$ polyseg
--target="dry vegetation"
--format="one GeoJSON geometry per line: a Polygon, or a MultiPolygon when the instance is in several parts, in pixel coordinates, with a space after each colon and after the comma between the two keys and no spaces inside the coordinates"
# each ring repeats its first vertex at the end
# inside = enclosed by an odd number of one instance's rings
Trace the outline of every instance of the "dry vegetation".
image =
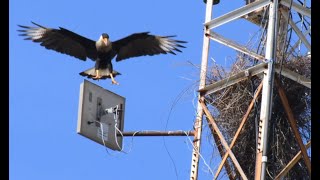
{"type": "MultiPolygon", "coordinates": [[[[247,110],[255,92],[261,81],[260,77],[254,76],[210,95],[206,96],[206,102],[219,127],[227,141],[230,144],[234,135],[237,130],[242,119],[247,110]]],[[[273,179],[300,150],[293,133],[281,102],[276,85],[273,91],[273,97],[272,116],[269,125],[268,161],[267,168],[267,179],[273,179]]],[[[254,179],[256,147],[256,139],[257,129],[260,113],[261,95],[255,103],[255,105],[249,116],[245,125],[238,138],[235,145],[232,150],[237,158],[245,173],[249,179],[254,179]]],[[[280,80],[281,84],[285,91],[304,142],[305,143],[311,139],[311,90],[291,80],[281,76],[280,80]]],[[[215,64],[211,70],[207,84],[226,78],[247,68],[248,64],[253,63],[249,60],[246,60],[243,55],[239,55],[237,62],[233,66],[230,72],[226,72],[224,68],[215,64]]],[[[284,61],[281,67],[285,67],[306,77],[311,79],[311,58],[301,57],[296,57],[288,61],[284,61]]],[[[288,174],[284,179],[310,179],[309,175],[303,160],[300,160],[288,174]]],[[[228,159],[229,164],[232,164],[233,172],[237,172],[234,167],[231,160],[228,159]]],[[[236,179],[240,179],[239,174],[236,179]]]]}

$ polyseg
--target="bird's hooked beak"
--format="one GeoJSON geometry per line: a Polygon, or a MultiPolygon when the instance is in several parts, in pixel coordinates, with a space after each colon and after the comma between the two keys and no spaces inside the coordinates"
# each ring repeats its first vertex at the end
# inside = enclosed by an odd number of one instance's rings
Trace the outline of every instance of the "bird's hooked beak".
{"type": "Polygon", "coordinates": [[[102,37],[102,40],[107,47],[108,44],[108,38],[104,37],[102,37]]]}

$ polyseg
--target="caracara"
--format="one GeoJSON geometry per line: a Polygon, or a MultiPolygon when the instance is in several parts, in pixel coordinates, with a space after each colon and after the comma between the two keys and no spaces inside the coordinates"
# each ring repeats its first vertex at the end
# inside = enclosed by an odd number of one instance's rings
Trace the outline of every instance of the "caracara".
{"type": "Polygon", "coordinates": [[[80,75],[97,80],[102,79],[111,78],[113,84],[120,84],[113,78],[117,75],[121,74],[113,69],[112,60],[116,55],[116,62],[129,58],[148,55],[150,56],[160,54],[165,54],[170,53],[175,55],[175,51],[182,52],[177,48],[186,48],[180,44],[186,41],[175,40],[171,38],[176,36],[164,36],[152,35],[147,32],[135,33],[116,41],[110,41],[108,33],[103,33],[97,41],[94,41],[84,37],[64,28],[60,27],[58,29],[48,28],[32,22],[36,27],[17,25],[24,29],[18,30],[18,31],[22,32],[21,36],[27,36],[26,40],[31,40],[40,43],[40,45],[52,50],[75,57],[84,61],[88,58],[95,61],[95,66],[80,73],[80,75]]]}

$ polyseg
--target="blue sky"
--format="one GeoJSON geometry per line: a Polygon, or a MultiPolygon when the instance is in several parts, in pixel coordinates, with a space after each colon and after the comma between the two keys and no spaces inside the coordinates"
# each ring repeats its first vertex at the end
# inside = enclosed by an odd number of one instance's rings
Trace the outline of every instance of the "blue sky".
{"type": "MultiPolygon", "coordinates": [[[[94,81],[94,83],[126,98],[125,131],[150,130],[192,130],[196,107],[196,92],[198,85],[203,36],[203,26],[205,14],[205,5],[202,0],[193,0],[189,1],[177,0],[173,1],[169,0],[155,1],[144,0],[126,1],[94,1],[35,0],[25,1],[11,0],[9,6],[9,102],[9,115],[10,119],[9,138],[10,142],[9,147],[9,174],[11,180],[23,180],[27,179],[38,180],[71,180],[104,179],[133,180],[188,179],[190,174],[192,147],[187,137],[125,137],[124,142],[124,151],[131,151],[127,154],[104,149],[104,147],[76,133],[78,111],[79,87],[85,78],[78,73],[95,65],[91,60],[84,62],[70,56],[47,50],[39,45],[30,41],[24,41],[22,37],[18,36],[18,24],[25,25],[31,25],[31,20],[44,26],[54,28],[63,27],[96,41],[103,31],[108,33],[112,41],[119,39],[136,32],[149,31],[153,34],[162,35],[177,35],[176,39],[188,41],[183,52],[176,55],[166,55],[138,57],[119,62],[113,62],[114,68],[123,74],[115,79],[121,84],[118,86],[112,85],[110,80],[94,81]]],[[[256,32],[254,26],[243,20],[238,20],[216,30],[229,38],[234,38],[241,43],[246,43],[249,37],[256,32]]],[[[214,60],[224,66],[228,67],[234,55],[234,51],[216,43],[210,45],[216,49],[210,53],[210,62],[214,60]]],[[[209,132],[204,129],[201,152],[207,164],[212,164],[213,160],[211,155],[218,153],[213,151],[209,132]]],[[[244,5],[244,1],[223,1],[212,9],[215,17],[244,5]]],[[[212,175],[201,158],[199,168],[199,179],[212,179],[212,175]]]]}

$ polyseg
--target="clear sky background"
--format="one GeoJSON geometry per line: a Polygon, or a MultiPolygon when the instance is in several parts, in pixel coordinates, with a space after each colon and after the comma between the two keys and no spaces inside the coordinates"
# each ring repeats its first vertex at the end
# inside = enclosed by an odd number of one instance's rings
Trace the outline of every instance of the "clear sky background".
{"type": "MultiPolygon", "coordinates": [[[[127,154],[110,150],[76,133],[78,110],[79,88],[85,78],[78,73],[95,65],[91,60],[84,62],[72,57],[55,52],[30,41],[24,41],[17,31],[19,25],[31,25],[31,21],[53,28],[63,27],[96,41],[103,32],[108,33],[112,41],[119,39],[136,32],[150,31],[154,35],[177,35],[176,39],[188,41],[182,54],[138,57],[119,62],[114,62],[114,69],[123,74],[116,78],[120,85],[112,85],[110,79],[98,81],[94,83],[126,98],[126,106],[124,131],[151,130],[192,130],[195,117],[196,103],[203,38],[203,26],[205,15],[205,5],[202,0],[168,0],[154,1],[146,0],[124,1],[108,1],[94,0],[90,1],[58,0],[31,0],[27,1],[9,0],[9,56],[10,60],[9,75],[9,113],[10,119],[9,138],[10,142],[9,165],[10,180],[76,180],[100,179],[137,180],[188,179],[190,175],[192,148],[189,137],[125,137],[123,145],[127,154]]],[[[257,28],[244,20],[238,20],[217,29],[218,32],[243,44],[256,32],[257,28]]],[[[217,156],[213,149],[209,131],[204,130],[201,151],[203,158],[199,165],[199,179],[213,179],[205,163],[211,165],[217,156]]],[[[215,61],[227,68],[234,60],[234,51],[211,41],[211,47],[216,49],[210,52],[209,63],[215,61]]],[[[216,17],[246,4],[244,0],[225,0],[213,8],[213,16],[216,17]]]]}

